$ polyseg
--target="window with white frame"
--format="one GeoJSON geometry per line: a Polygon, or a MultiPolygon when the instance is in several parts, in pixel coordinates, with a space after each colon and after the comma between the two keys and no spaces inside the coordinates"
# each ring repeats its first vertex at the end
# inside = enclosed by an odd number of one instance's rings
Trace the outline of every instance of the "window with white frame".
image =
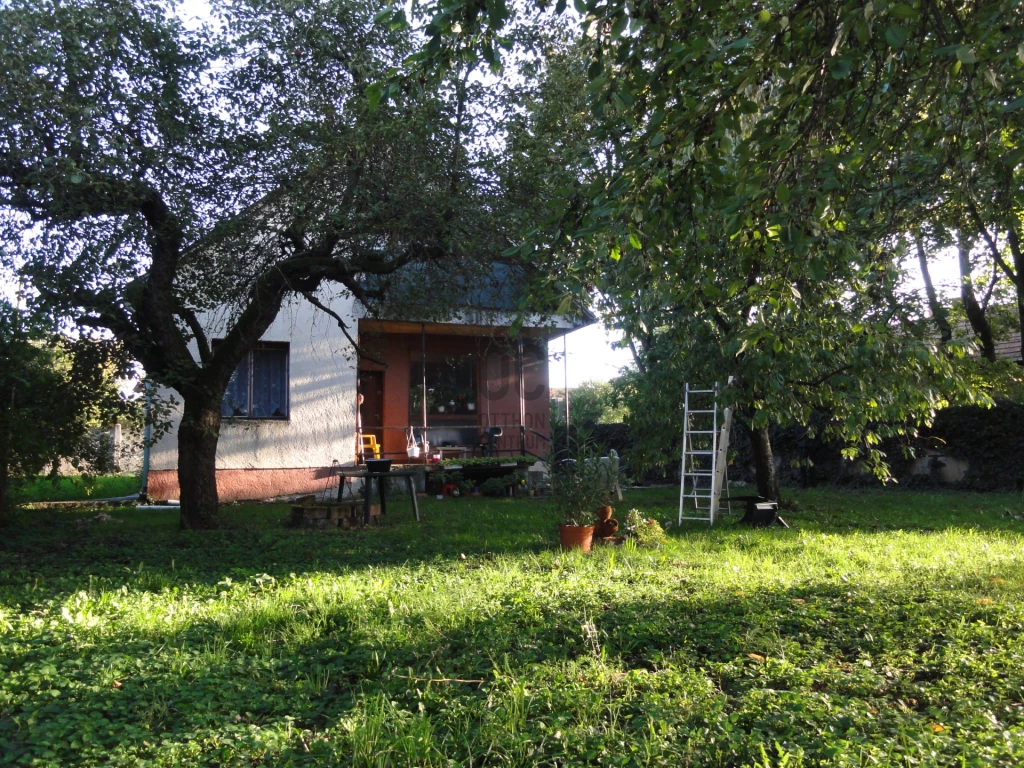
{"type": "Polygon", "coordinates": [[[284,342],[261,342],[246,354],[232,375],[222,402],[222,416],[232,418],[262,420],[281,420],[289,418],[289,344],[284,342]]]}

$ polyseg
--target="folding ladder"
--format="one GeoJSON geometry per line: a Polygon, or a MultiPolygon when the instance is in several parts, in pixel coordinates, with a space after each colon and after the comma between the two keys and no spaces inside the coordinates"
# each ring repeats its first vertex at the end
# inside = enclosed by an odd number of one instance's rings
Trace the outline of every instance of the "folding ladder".
{"type": "Polygon", "coordinates": [[[715,382],[714,389],[691,389],[689,382],[685,386],[684,415],[679,513],[679,524],[684,520],[704,521],[713,526],[719,510],[722,490],[727,487],[727,456],[732,418],[732,408],[719,408],[719,383],[715,382]]]}

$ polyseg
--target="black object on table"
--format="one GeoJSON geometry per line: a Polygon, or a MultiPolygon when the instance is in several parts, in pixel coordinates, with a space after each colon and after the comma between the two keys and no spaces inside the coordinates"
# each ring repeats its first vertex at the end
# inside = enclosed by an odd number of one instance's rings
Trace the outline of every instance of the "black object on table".
{"type": "Polygon", "coordinates": [[[386,479],[392,477],[402,477],[406,479],[408,489],[416,521],[420,522],[420,517],[413,479],[418,471],[414,469],[376,472],[370,471],[364,466],[355,466],[351,467],[341,467],[335,470],[340,477],[337,500],[341,501],[344,488],[348,480],[354,478],[364,478],[364,525],[369,525],[370,519],[370,511],[373,480],[377,480],[378,492],[381,502],[381,514],[386,514],[386,479]]]}

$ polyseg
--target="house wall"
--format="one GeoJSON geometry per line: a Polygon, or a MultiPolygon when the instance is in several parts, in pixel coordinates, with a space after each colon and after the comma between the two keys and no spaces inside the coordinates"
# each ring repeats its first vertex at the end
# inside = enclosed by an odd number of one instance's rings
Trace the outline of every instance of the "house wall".
{"type": "MultiPolygon", "coordinates": [[[[218,489],[222,501],[264,498],[283,494],[323,491],[332,460],[352,464],[355,454],[356,370],[352,347],[333,319],[301,298],[285,306],[262,340],[289,342],[289,419],[280,421],[224,420],[217,453],[218,489]]],[[[154,499],[179,498],[177,476],[177,427],[181,417],[180,407],[171,413],[172,428],[151,448],[148,493],[154,499]]],[[[354,332],[353,299],[332,296],[323,290],[318,297],[339,314],[354,332]]],[[[210,313],[200,318],[210,339],[223,337],[228,321],[224,313],[210,313]]],[[[198,358],[194,344],[190,351],[198,358]]],[[[165,397],[175,393],[163,391],[165,397]]]]}
{"type": "MultiPolygon", "coordinates": [[[[224,420],[218,445],[217,464],[218,492],[222,501],[265,498],[281,495],[324,491],[333,459],[349,465],[355,462],[357,372],[353,349],[333,319],[301,299],[286,305],[261,340],[289,343],[289,420],[224,420]]],[[[506,427],[498,448],[518,452],[520,419],[517,363],[514,345],[508,338],[432,334],[427,337],[428,353],[457,354],[472,353],[478,355],[478,400],[475,420],[464,414],[455,421],[474,424],[474,435],[490,424],[506,427]]],[[[406,445],[405,428],[421,419],[409,419],[410,363],[420,355],[420,334],[360,334],[360,344],[368,354],[387,364],[386,368],[364,359],[361,368],[384,370],[384,427],[383,451],[386,456],[404,461],[406,445]]],[[[548,361],[544,340],[524,339],[526,426],[545,437],[527,433],[526,449],[543,456],[549,449],[548,361]]],[[[172,427],[151,447],[148,492],[152,499],[180,498],[177,476],[177,427],[181,417],[180,406],[168,414],[172,427]]],[[[354,332],[358,326],[354,302],[321,292],[319,298],[337,312],[354,332]]],[[[210,339],[223,337],[228,326],[226,313],[214,311],[199,318],[210,339]]],[[[430,427],[443,426],[445,420],[430,416],[430,427]]],[[[169,398],[175,393],[162,389],[157,397],[169,398]]],[[[198,358],[197,348],[190,346],[193,356],[198,358]]]]}

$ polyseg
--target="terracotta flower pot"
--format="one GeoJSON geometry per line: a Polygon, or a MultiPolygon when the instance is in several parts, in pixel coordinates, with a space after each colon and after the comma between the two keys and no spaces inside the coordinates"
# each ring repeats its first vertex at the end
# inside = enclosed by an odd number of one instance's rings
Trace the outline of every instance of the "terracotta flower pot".
{"type": "Polygon", "coordinates": [[[614,513],[613,507],[609,505],[598,507],[596,511],[599,519],[602,521],[606,521],[610,519],[614,513]]]}
{"type": "Polygon", "coordinates": [[[590,552],[592,544],[594,531],[594,526],[571,526],[562,524],[559,527],[560,544],[563,549],[574,549],[578,548],[585,552],[590,552]]]}

